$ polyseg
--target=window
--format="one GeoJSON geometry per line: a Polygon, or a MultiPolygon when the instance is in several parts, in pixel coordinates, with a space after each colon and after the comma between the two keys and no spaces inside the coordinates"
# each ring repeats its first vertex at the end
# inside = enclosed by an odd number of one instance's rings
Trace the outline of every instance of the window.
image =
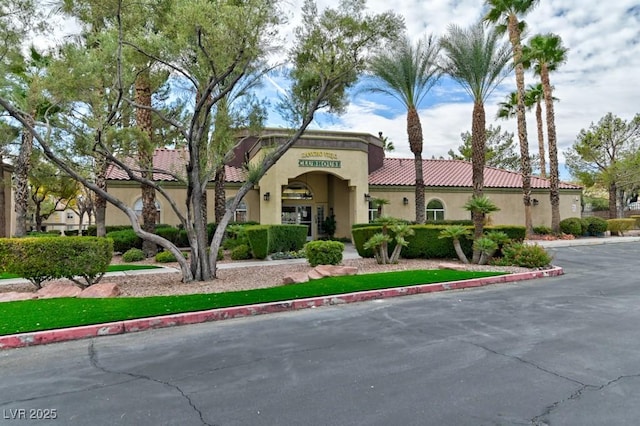
{"type": "MultiPolygon", "coordinates": [[[[241,201],[238,206],[234,212],[233,221],[242,223],[248,221],[248,213],[247,206],[245,201],[241,201]]],[[[230,197],[226,202],[227,209],[234,200],[234,197],[230,197]]]]}
{"type": "Polygon", "coordinates": [[[73,219],[75,218],[75,214],[72,212],[67,212],[66,214],[66,218],[69,219],[73,219]]]}
{"type": "Polygon", "coordinates": [[[380,212],[378,207],[371,201],[367,204],[369,205],[368,209],[369,215],[368,213],[369,221],[371,223],[380,216],[380,212]]]}
{"type": "Polygon", "coordinates": [[[431,221],[440,221],[444,220],[445,216],[445,211],[442,201],[435,199],[433,199],[428,202],[426,209],[426,220],[431,221]]]}
{"type": "MultiPolygon", "coordinates": [[[[142,220],[142,198],[138,198],[138,199],[134,204],[133,208],[140,221],[142,220]]],[[[160,223],[160,206],[157,200],[155,201],[156,211],[156,218],[155,220],[156,224],[160,223]]]]}

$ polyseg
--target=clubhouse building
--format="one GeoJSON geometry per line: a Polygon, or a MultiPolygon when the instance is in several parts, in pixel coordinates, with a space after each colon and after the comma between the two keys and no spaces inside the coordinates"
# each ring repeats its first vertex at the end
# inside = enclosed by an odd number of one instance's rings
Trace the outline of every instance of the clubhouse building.
{"type": "MultiPolygon", "coordinates": [[[[254,221],[265,224],[295,223],[309,226],[309,240],[324,236],[323,222],[329,216],[335,216],[337,237],[350,237],[351,224],[368,222],[380,214],[411,220],[415,219],[415,167],[413,158],[386,158],[381,140],[371,134],[308,130],[262,178],[244,198],[234,217],[237,222],[254,221]]],[[[458,160],[423,160],[427,220],[451,220],[470,219],[470,213],[462,207],[472,195],[472,168],[470,162],[458,160]]],[[[522,201],[522,181],[519,173],[486,166],[484,193],[494,201],[501,210],[491,214],[492,224],[524,225],[524,207],[522,201]]],[[[226,180],[225,187],[227,200],[231,199],[245,180],[244,162],[260,162],[269,149],[284,143],[290,135],[286,129],[266,129],[260,137],[247,137],[236,147],[234,159],[225,166],[226,180]]],[[[184,174],[187,155],[183,150],[157,149],[154,156],[154,166],[157,171],[166,170],[167,174],[158,173],[154,176],[179,204],[185,199],[185,185],[172,176],[184,174]]],[[[139,183],[130,180],[120,169],[112,168],[108,176],[108,191],[141,212],[142,206],[139,183]]],[[[550,226],[549,180],[533,176],[532,181],[532,214],[534,226],[550,226]]],[[[580,217],[580,198],[582,187],[560,182],[560,218],[580,217]]],[[[179,220],[166,202],[157,196],[157,223],[177,225],[179,220]]],[[[111,204],[107,206],[106,221],[108,225],[128,224],[128,218],[111,204]]],[[[214,188],[210,184],[207,195],[209,221],[213,220],[214,188]]]]}

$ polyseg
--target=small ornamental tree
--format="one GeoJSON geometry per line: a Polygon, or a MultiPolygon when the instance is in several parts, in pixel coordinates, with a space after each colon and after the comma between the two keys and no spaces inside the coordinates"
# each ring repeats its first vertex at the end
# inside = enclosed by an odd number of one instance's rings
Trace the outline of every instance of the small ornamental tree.
{"type": "Polygon", "coordinates": [[[448,226],[440,232],[439,239],[450,238],[454,241],[453,242],[454,248],[458,257],[464,264],[468,264],[469,261],[461,247],[460,243],[460,239],[468,237],[471,233],[468,227],[460,225],[452,225],[448,226]]]}

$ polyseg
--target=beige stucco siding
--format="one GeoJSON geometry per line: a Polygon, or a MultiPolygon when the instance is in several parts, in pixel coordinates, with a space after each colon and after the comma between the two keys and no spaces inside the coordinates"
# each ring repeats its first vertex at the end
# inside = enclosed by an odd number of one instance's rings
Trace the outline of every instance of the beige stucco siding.
{"type": "MultiPolygon", "coordinates": [[[[491,221],[495,224],[503,224],[524,225],[524,208],[522,200],[522,192],[517,189],[485,189],[484,193],[496,203],[500,210],[491,214],[491,221]]],[[[371,197],[386,199],[391,202],[383,207],[383,214],[401,218],[411,221],[415,219],[415,197],[413,191],[408,191],[404,188],[391,188],[377,187],[371,189],[371,197]],[[403,204],[404,196],[409,200],[408,206],[403,204]]],[[[472,189],[426,189],[425,194],[425,206],[431,199],[438,199],[443,203],[445,211],[445,220],[461,220],[470,219],[470,213],[464,209],[464,205],[472,195],[472,189]]],[[[551,209],[548,190],[533,190],[532,198],[538,200],[538,204],[532,207],[533,226],[551,226],[551,209]]],[[[571,217],[580,217],[580,190],[563,190],[560,196],[560,219],[571,217]]]]}

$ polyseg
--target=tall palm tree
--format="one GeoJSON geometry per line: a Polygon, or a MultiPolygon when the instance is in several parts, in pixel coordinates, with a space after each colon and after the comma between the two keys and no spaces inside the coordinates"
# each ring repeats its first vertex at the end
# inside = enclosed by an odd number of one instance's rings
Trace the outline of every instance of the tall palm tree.
{"type": "Polygon", "coordinates": [[[385,94],[400,101],[407,108],[407,128],[408,140],[411,151],[414,155],[415,169],[415,185],[416,223],[424,223],[426,218],[422,154],[423,146],[423,140],[422,127],[417,109],[427,94],[441,76],[441,72],[438,66],[439,44],[433,36],[422,39],[414,46],[406,36],[400,39],[391,50],[381,52],[372,59],[370,65],[370,71],[375,80],[375,84],[365,90],[385,94]]]}
{"type": "MultiPolygon", "coordinates": [[[[525,106],[527,110],[531,110],[535,104],[536,108],[536,117],[539,157],[540,177],[546,178],[546,166],[545,157],[544,134],[541,103],[543,99],[542,84],[529,85],[525,93],[525,106]]],[[[506,119],[516,117],[517,101],[517,92],[514,91],[507,95],[505,101],[499,103],[499,108],[496,117],[499,119],[506,119]]]]}
{"type": "MultiPolygon", "coordinates": [[[[487,98],[506,76],[511,69],[508,65],[511,58],[511,50],[509,44],[500,42],[498,33],[494,30],[485,31],[483,24],[479,23],[465,30],[455,25],[450,26],[447,34],[441,39],[440,43],[445,53],[441,64],[442,70],[460,84],[474,100],[472,119],[472,170],[473,198],[483,197],[486,138],[486,116],[484,105],[487,98]]],[[[483,231],[484,218],[481,213],[473,211],[474,229],[474,239],[481,238],[483,231]]],[[[481,253],[474,251],[473,260],[476,264],[481,253]]]]}
{"type": "Polygon", "coordinates": [[[554,233],[560,233],[559,192],[559,176],[557,152],[557,146],[552,88],[549,77],[549,73],[555,70],[566,61],[568,49],[563,46],[561,37],[555,34],[535,35],[525,47],[523,53],[525,64],[529,62],[534,65],[534,71],[540,76],[544,93],[549,149],[550,175],[550,201],[552,210],[551,227],[554,233]]]}
{"type": "Polygon", "coordinates": [[[529,85],[525,93],[525,105],[532,109],[535,104],[535,111],[537,127],[539,157],[540,175],[542,178],[546,178],[546,168],[544,138],[544,128],[542,117],[542,108],[541,104],[544,96],[543,95],[542,84],[539,83],[535,85],[529,85]]]}
{"type": "Polygon", "coordinates": [[[525,213],[525,226],[527,237],[533,233],[533,228],[531,210],[531,167],[527,135],[525,111],[525,93],[524,70],[522,62],[522,51],[521,36],[525,23],[519,19],[533,9],[540,0],[484,0],[490,9],[485,17],[486,21],[498,24],[497,28],[501,32],[507,32],[513,51],[513,61],[515,69],[517,92],[517,124],[521,155],[521,166],[523,198],[525,213]]]}

